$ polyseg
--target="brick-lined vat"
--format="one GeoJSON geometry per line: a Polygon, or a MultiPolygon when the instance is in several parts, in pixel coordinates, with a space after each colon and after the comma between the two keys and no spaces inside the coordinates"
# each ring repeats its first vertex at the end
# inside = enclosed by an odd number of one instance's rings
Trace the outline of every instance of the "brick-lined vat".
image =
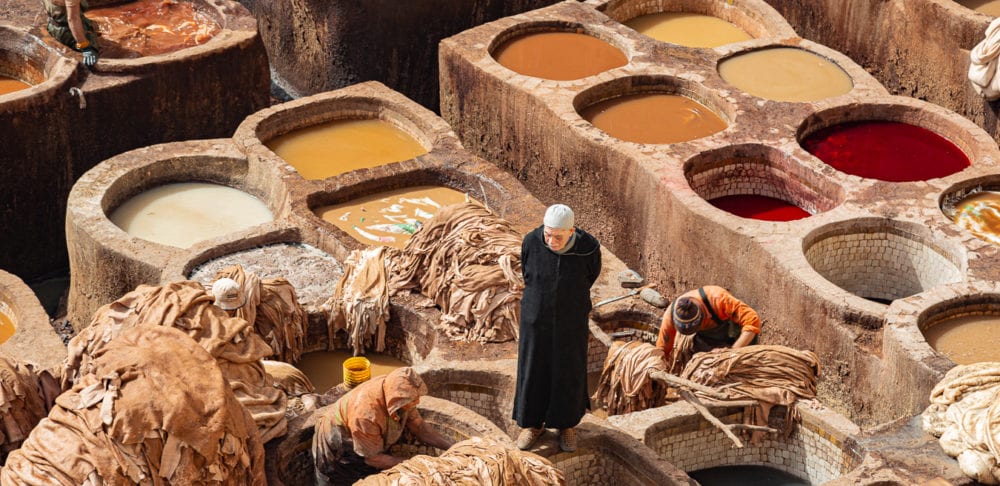
{"type": "MultiPolygon", "coordinates": [[[[952,282],[994,278],[997,249],[988,250],[944,218],[937,203],[949,186],[996,171],[999,152],[987,133],[955,113],[918,100],[892,96],[873,77],[844,55],[786,32],[707,50],[685,48],[647,39],[602,14],[612,3],[595,2],[597,9],[569,2],[484,25],[441,42],[442,112],[468,147],[515,175],[535,193],[581,207],[582,227],[593,228],[612,251],[660,286],[659,290],[668,298],[702,284],[724,285],[760,312],[765,321],[763,341],[816,351],[825,367],[819,388],[822,401],[861,425],[877,424],[916,412],[915,406],[895,399],[901,392],[923,402],[937,378],[925,375],[917,384],[896,382],[894,377],[907,373],[909,364],[884,359],[883,334],[887,308],[838,286],[853,280],[835,276],[836,268],[858,264],[888,269],[892,261],[918,257],[911,270],[895,272],[906,288],[888,289],[886,300],[925,293],[952,282]],[[799,143],[811,133],[836,124],[864,120],[881,120],[910,124],[933,132],[953,143],[970,160],[971,166],[945,177],[907,183],[894,183],[845,174],[811,155],[799,143]],[[672,89],[704,103],[728,122],[726,130],[700,139],[672,144],[636,144],[612,138],[580,117],[581,108],[620,93],[672,89]],[[720,78],[716,65],[732,55],[771,46],[796,47],[830,60],[850,76],[853,88],[846,94],[811,102],[774,102],[740,92],[720,78]],[[541,26],[589,33],[624,50],[630,64],[585,78],[571,81],[552,81],[515,74],[494,61],[491,51],[511,36],[541,26]],[[726,193],[746,193],[770,196],[803,206],[812,216],[792,222],[771,222],[742,218],[715,208],[705,200],[726,193]],[[874,251],[863,263],[846,260],[838,231],[858,234],[874,251]]],[[[661,2],[617,14],[617,21],[652,10],[676,11],[691,7],[684,2],[661,2]]],[[[720,1],[708,13],[733,8],[769,8],[750,2],[731,7],[720,1]]],[[[771,10],[756,17],[781,18],[771,10]]],[[[619,13],[624,11],[623,2],[612,4],[619,13]]]]}
{"type": "Polygon", "coordinates": [[[38,299],[29,287],[18,277],[0,269],[0,312],[4,313],[12,322],[16,329],[15,333],[0,346],[0,353],[19,362],[34,364],[41,368],[53,369],[61,365],[66,355],[66,348],[49,323],[49,318],[38,299]]]}
{"type": "Polygon", "coordinates": [[[66,200],[74,181],[100,161],[127,150],[168,141],[228,136],[247,115],[267,105],[268,99],[268,75],[266,54],[256,29],[256,22],[245,8],[228,0],[194,0],[223,29],[206,43],[167,54],[130,59],[101,58],[92,72],[81,64],[79,54],[53,40],[45,31],[45,13],[40,3],[30,0],[11,0],[5,3],[0,18],[5,24],[0,30],[0,73],[25,75],[24,81],[39,82],[30,89],[0,97],[0,123],[6,128],[0,136],[0,145],[6,147],[0,161],[11,173],[2,192],[13,195],[11,204],[1,213],[0,226],[7,228],[32,228],[6,240],[0,266],[28,279],[66,267],[67,251],[63,243],[66,200]]]}

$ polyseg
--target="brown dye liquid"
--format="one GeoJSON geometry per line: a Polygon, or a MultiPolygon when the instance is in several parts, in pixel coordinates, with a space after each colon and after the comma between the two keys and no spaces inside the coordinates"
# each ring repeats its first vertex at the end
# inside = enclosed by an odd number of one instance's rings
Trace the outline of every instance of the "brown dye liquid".
{"type": "Polygon", "coordinates": [[[950,319],[934,325],[923,331],[926,340],[930,346],[956,363],[964,365],[981,362],[1000,361],[1000,316],[994,315],[977,315],[950,319]]]}
{"type": "Polygon", "coordinates": [[[95,23],[95,29],[100,35],[100,45],[102,56],[110,58],[131,58],[163,54],[206,43],[222,29],[207,13],[201,11],[190,2],[173,0],[136,0],[124,4],[89,10],[85,15],[95,23]]]}
{"type": "MultiPolygon", "coordinates": [[[[343,382],[343,362],[354,355],[349,350],[334,350],[332,351],[317,351],[304,354],[296,365],[310,380],[318,393],[322,393],[343,382]]],[[[371,362],[371,378],[384,375],[398,368],[408,366],[406,363],[391,356],[372,353],[363,356],[371,362]]]]}
{"type": "Polygon", "coordinates": [[[978,237],[996,245],[1000,245],[1000,192],[992,191],[983,191],[972,194],[955,203],[953,212],[949,215],[957,225],[970,231],[978,237]]]}
{"type": "Polygon", "coordinates": [[[9,338],[13,336],[16,330],[16,326],[14,324],[12,319],[4,312],[0,312],[0,344],[6,342],[9,338]]]}
{"type": "Polygon", "coordinates": [[[847,73],[834,63],[822,57],[800,49],[792,48],[773,48],[754,51],[732,57],[721,62],[718,69],[721,76],[729,83],[743,91],[765,99],[796,102],[813,101],[844,94],[853,89],[853,83],[847,73]]]}
{"type": "Polygon", "coordinates": [[[378,119],[356,119],[351,120],[336,120],[293,131],[270,140],[266,145],[279,156],[295,168],[303,178],[312,180],[323,179],[355,170],[374,167],[415,158],[428,152],[418,141],[389,123],[378,119]]]}
{"type": "Polygon", "coordinates": [[[955,0],[960,4],[970,9],[995,17],[1000,16],[1000,0],[955,0]]]}
{"type": "Polygon", "coordinates": [[[637,17],[625,22],[625,25],[651,38],[661,41],[689,47],[704,48],[712,48],[727,44],[748,40],[752,37],[735,25],[719,18],[711,16],[685,12],[662,12],[637,17]]]}
{"type": "Polygon", "coordinates": [[[3,95],[26,89],[32,86],[17,79],[16,79],[0,75],[0,95],[3,95]]]}
{"type": "Polygon", "coordinates": [[[314,210],[315,214],[338,227],[360,242],[374,246],[388,246],[401,249],[419,226],[438,213],[442,207],[474,200],[463,193],[443,186],[417,186],[370,195],[341,204],[321,207],[314,210]]]}
{"type": "Polygon", "coordinates": [[[705,106],[690,98],[678,95],[654,93],[623,96],[603,101],[586,108],[581,112],[581,116],[591,122],[594,126],[619,139],[632,142],[655,144],[667,144],[688,141],[704,137],[725,129],[728,125],[721,118],[705,106]]]}
{"type": "Polygon", "coordinates": [[[588,35],[569,32],[544,32],[524,35],[513,39],[500,46],[492,55],[500,64],[520,74],[551,80],[572,80],[588,77],[627,64],[628,60],[620,50],[604,41],[588,35]]]}

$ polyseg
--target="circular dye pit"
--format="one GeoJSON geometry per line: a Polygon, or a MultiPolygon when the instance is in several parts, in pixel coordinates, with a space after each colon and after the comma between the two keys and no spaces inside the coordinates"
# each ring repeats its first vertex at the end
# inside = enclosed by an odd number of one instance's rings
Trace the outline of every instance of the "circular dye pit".
{"type": "Polygon", "coordinates": [[[623,96],[602,101],[583,109],[579,114],[596,127],[616,138],[637,143],[664,144],[675,143],[699,139],[728,128],[726,122],[710,109],[695,100],[684,96],[660,93],[643,93],[623,96]]]}
{"type": "Polygon", "coordinates": [[[551,80],[572,80],[588,77],[627,64],[628,60],[620,50],[604,41],[589,35],[570,32],[543,32],[523,35],[503,43],[493,53],[493,57],[502,65],[520,74],[551,80]]]}
{"type": "MultiPolygon", "coordinates": [[[[343,362],[354,355],[348,350],[334,350],[332,351],[316,351],[303,354],[296,365],[310,380],[313,384],[317,393],[323,393],[344,381],[343,370],[343,362]]],[[[363,355],[370,361],[370,378],[384,375],[399,367],[409,366],[404,362],[391,356],[372,353],[363,355]]]]}
{"type": "Polygon", "coordinates": [[[970,315],[943,320],[933,324],[922,330],[928,344],[934,349],[958,364],[966,365],[981,362],[1000,361],[1000,315],[970,315]]]}
{"type": "Polygon", "coordinates": [[[272,221],[273,216],[269,208],[261,201],[248,193],[226,186],[214,184],[193,182],[168,184],[150,189],[130,199],[113,211],[109,218],[114,224],[132,236],[162,244],[182,248],[187,248],[198,242],[272,221]]]}
{"type": "Polygon", "coordinates": [[[944,209],[945,214],[959,226],[971,232],[981,239],[1000,246],[1000,192],[990,190],[975,192],[959,200],[952,204],[948,204],[944,209]]]}
{"type": "Polygon", "coordinates": [[[842,123],[818,130],[805,137],[800,143],[808,151],[827,164],[845,173],[862,177],[894,182],[921,181],[951,175],[964,169],[970,165],[969,159],[954,143],[931,131],[921,127],[899,122],[874,120],[842,123]]]}
{"type": "Polygon", "coordinates": [[[270,140],[265,144],[276,154],[295,168],[303,178],[313,180],[323,179],[362,168],[369,168],[411,159],[427,153],[427,149],[411,136],[389,123],[379,119],[355,119],[351,120],[335,120],[293,131],[270,140]]]}
{"type": "Polygon", "coordinates": [[[200,282],[204,285],[210,284],[218,271],[230,266],[239,264],[247,271],[252,272],[262,279],[277,278],[285,278],[295,289],[296,295],[300,303],[305,306],[317,306],[325,302],[334,292],[336,284],[343,273],[343,266],[331,255],[308,244],[296,243],[279,243],[235,252],[204,262],[193,269],[187,278],[200,282]]]}
{"type": "Polygon", "coordinates": [[[418,186],[384,192],[362,197],[345,203],[321,207],[314,209],[315,214],[338,227],[358,241],[370,245],[380,245],[402,248],[419,226],[432,217],[444,206],[472,201],[466,194],[443,186],[418,186]]]}
{"type": "Polygon", "coordinates": [[[31,85],[17,79],[11,77],[0,75],[0,96],[22,90],[30,88],[31,85]]]}
{"type": "Polygon", "coordinates": [[[728,44],[753,39],[744,30],[729,22],[713,16],[684,12],[662,12],[640,16],[629,20],[623,24],[642,34],[657,40],[688,47],[703,48],[712,48],[728,44]]]}
{"type": "Polygon", "coordinates": [[[108,58],[134,58],[164,54],[206,43],[220,31],[221,27],[201,6],[191,2],[174,0],[135,0],[123,4],[88,10],[85,15],[91,20],[100,36],[101,55],[108,58]]]}
{"type": "Polygon", "coordinates": [[[731,195],[710,200],[707,202],[718,208],[740,217],[759,220],[783,222],[792,221],[808,217],[810,213],[792,203],[772,197],[756,195],[731,195]]]}
{"type": "Polygon", "coordinates": [[[14,335],[16,330],[16,325],[14,324],[14,320],[11,315],[9,306],[5,302],[0,302],[0,344],[4,343],[14,335]]]}
{"type": "Polygon", "coordinates": [[[770,48],[757,50],[727,58],[720,63],[718,69],[720,74],[726,81],[742,91],[765,99],[795,102],[814,101],[848,93],[854,86],[848,74],[834,63],[821,56],[796,48],[770,48]]]}
{"type": "Polygon", "coordinates": [[[740,465],[736,466],[725,466],[715,467],[687,473],[694,479],[704,486],[728,486],[737,484],[743,486],[810,486],[811,483],[784,471],[766,466],[748,465],[740,465]]]}
{"type": "Polygon", "coordinates": [[[1000,0],[956,0],[956,3],[981,13],[996,17],[1000,16],[1000,0]]]}

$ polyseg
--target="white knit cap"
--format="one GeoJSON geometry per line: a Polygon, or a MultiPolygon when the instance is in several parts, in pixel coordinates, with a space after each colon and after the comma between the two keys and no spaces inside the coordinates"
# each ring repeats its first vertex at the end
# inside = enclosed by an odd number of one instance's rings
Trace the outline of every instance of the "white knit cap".
{"type": "Polygon", "coordinates": [[[547,208],[543,221],[544,226],[555,229],[573,229],[575,224],[575,217],[571,208],[563,204],[555,204],[547,208]]]}
{"type": "Polygon", "coordinates": [[[212,284],[211,290],[215,298],[215,304],[225,310],[232,310],[241,307],[244,303],[244,297],[239,283],[230,278],[220,278],[212,284]]]}

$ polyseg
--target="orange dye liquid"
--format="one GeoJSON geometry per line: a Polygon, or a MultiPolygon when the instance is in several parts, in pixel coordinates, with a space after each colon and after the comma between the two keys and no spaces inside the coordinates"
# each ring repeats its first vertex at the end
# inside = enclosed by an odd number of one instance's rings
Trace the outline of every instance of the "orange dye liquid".
{"type": "Polygon", "coordinates": [[[293,131],[270,140],[265,144],[276,154],[295,168],[303,178],[312,180],[323,179],[355,170],[374,167],[414,158],[427,153],[427,149],[412,137],[391,124],[378,119],[357,119],[353,120],[336,120],[293,131]]]}
{"type": "Polygon", "coordinates": [[[6,342],[9,338],[13,336],[16,330],[16,327],[11,318],[4,312],[0,312],[0,344],[6,342]]]}
{"type": "MultiPolygon", "coordinates": [[[[349,350],[334,350],[332,351],[317,351],[304,354],[296,366],[308,377],[315,387],[317,393],[322,393],[343,382],[343,362],[354,355],[349,350]]],[[[387,374],[393,370],[408,365],[402,361],[391,356],[371,353],[363,356],[370,361],[371,378],[387,374]]]]}
{"type": "Polygon", "coordinates": [[[16,79],[4,76],[0,76],[0,95],[4,95],[25,89],[32,87],[28,84],[16,79]]]}
{"type": "Polygon", "coordinates": [[[662,12],[635,17],[624,24],[640,33],[657,40],[688,47],[705,48],[712,48],[727,44],[748,40],[753,38],[734,24],[712,16],[683,12],[662,12]]]}
{"type": "Polygon", "coordinates": [[[1000,361],[1000,316],[979,315],[954,318],[934,325],[923,331],[928,344],[940,353],[945,355],[957,364],[968,364],[992,361],[1000,361]]]}
{"type": "Polygon", "coordinates": [[[956,224],[970,231],[980,238],[1000,246],[1000,192],[992,191],[981,191],[964,198],[955,204],[951,217],[956,224]]]}
{"type": "Polygon", "coordinates": [[[727,125],[721,118],[705,106],[690,98],[678,95],[651,93],[624,96],[603,101],[586,108],[581,112],[581,116],[598,128],[619,139],[632,142],[655,144],[667,144],[693,140],[707,136],[725,129],[727,125]]]}
{"type": "Polygon", "coordinates": [[[85,15],[95,23],[95,29],[100,35],[100,45],[103,56],[113,58],[131,58],[164,54],[206,43],[220,31],[222,27],[206,13],[201,11],[191,2],[172,0],[136,0],[131,2],[103,8],[89,10],[85,15]]]}
{"type": "Polygon", "coordinates": [[[569,32],[548,32],[529,34],[512,39],[499,47],[493,54],[495,59],[502,65],[520,74],[551,80],[572,80],[588,77],[627,64],[628,60],[620,50],[604,41],[588,35],[569,32]]]}
{"type": "Polygon", "coordinates": [[[374,246],[389,246],[401,249],[419,226],[438,213],[442,207],[471,200],[463,193],[446,187],[434,186],[419,186],[380,193],[364,197],[341,204],[321,207],[314,210],[315,214],[338,227],[360,242],[374,246]]]}

